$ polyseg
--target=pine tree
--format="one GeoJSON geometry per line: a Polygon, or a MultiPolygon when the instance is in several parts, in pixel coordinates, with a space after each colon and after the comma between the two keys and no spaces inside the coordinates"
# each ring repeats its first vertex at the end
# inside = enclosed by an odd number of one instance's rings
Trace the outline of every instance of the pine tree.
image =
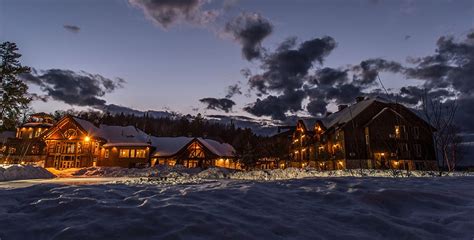
{"type": "Polygon", "coordinates": [[[0,43],[0,95],[2,96],[0,100],[0,131],[9,129],[13,129],[21,116],[22,111],[26,110],[31,100],[27,93],[28,86],[16,76],[20,74],[30,72],[29,68],[20,64],[18,59],[22,56],[18,53],[17,54],[18,49],[15,43],[7,42],[0,43]]]}

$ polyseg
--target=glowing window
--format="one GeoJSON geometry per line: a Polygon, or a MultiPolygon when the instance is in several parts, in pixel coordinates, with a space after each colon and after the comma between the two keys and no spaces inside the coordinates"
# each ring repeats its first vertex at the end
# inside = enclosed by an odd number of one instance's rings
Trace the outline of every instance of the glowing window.
{"type": "Polygon", "coordinates": [[[200,146],[196,143],[194,143],[188,148],[189,154],[189,158],[205,158],[205,156],[204,152],[200,146]]]}
{"type": "Polygon", "coordinates": [[[122,158],[128,158],[130,155],[130,150],[128,149],[120,149],[120,152],[119,157],[122,158]]]}
{"type": "Polygon", "coordinates": [[[400,126],[399,125],[395,125],[395,136],[396,138],[400,138],[400,126]]]}
{"type": "Polygon", "coordinates": [[[136,158],[145,158],[146,152],[147,151],[143,149],[139,149],[137,150],[136,151],[136,158]]]}

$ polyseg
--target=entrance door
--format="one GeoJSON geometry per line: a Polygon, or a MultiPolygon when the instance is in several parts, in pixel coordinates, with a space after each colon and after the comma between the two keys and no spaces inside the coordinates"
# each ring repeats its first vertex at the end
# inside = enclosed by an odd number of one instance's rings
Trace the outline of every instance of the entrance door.
{"type": "Polygon", "coordinates": [[[385,153],[375,153],[374,156],[375,164],[375,168],[378,169],[388,169],[388,163],[387,154],[385,153]]]}

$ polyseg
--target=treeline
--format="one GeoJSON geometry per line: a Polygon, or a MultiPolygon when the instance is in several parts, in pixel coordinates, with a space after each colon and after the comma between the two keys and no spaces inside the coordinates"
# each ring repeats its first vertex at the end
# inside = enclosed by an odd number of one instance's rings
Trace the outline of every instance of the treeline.
{"type": "Polygon", "coordinates": [[[288,143],[285,138],[280,138],[261,136],[254,134],[251,129],[236,127],[233,123],[225,124],[215,122],[204,119],[200,113],[195,116],[185,115],[171,118],[169,117],[155,118],[145,114],[140,116],[129,114],[116,114],[104,113],[96,111],[84,111],[78,112],[70,110],[66,111],[57,111],[52,114],[57,121],[67,114],[75,116],[92,122],[98,126],[100,124],[124,126],[134,126],[148,134],[159,137],[176,137],[180,136],[193,137],[200,137],[207,138],[231,144],[236,150],[236,153],[242,161],[248,166],[254,165],[258,159],[275,157],[280,158],[286,158],[288,155],[288,143]]]}

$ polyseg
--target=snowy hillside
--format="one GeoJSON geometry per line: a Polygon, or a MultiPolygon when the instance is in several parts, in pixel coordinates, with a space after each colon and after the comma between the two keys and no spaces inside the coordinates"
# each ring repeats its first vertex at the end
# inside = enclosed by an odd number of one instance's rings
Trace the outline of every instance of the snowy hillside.
{"type": "Polygon", "coordinates": [[[87,185],[38,185],[26,188],[0,190],[0,226],[9,226],[0,228],[0,239],[192,239],[431,239],[472,239],[474,235],[474,177],[424,178],[359,178],[343,177],[265,182],[230,180],[214,180],[198,184],[172,185],[135,185],[113,184],[87,185]]]}

